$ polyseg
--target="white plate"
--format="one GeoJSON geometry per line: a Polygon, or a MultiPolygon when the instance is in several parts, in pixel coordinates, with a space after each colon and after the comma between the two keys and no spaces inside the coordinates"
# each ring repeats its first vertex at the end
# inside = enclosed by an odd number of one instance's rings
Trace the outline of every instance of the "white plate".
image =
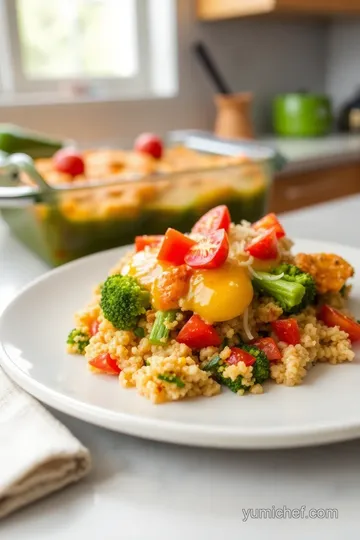
{"type": "MultiPolygon", "coordinates": [[[[92,286],[102,280],[125,250],[120,248],[81,259],[49,272],[25,288],[7,307],[0,320],[0,353],[2,366],[11,378],[27,391],[54,408],[86,421],[124,433],[173,443],[228,448],[272,448],[302,446],[346,440],[360,436],[360,357],[352,363],[334,366],[323,364],[315,366],[308,374],[303,385],[293,388],[267,383],[264,395],[239,397],[226,390],[216,397],[195,399],[155,406],[137,394],[134,389],[123,389],[115,378],[90,374],[83,358],[68,355],[64,352],[66,337],[72,325],[73,313],[89,301],[92,286]]],[[[349,247],[299,239],[296,243],[296,251],[313,252],[325,251],[338,253],[350,261],[360,274],[360,251],[349,247]]],[[[354,282],[352,309],[360,315],[360,282],[354,282]]]]}

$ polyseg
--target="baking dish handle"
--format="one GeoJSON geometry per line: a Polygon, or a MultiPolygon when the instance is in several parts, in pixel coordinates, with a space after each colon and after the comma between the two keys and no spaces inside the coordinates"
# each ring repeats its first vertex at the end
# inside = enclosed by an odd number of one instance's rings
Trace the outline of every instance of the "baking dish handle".
{"type": "Polygon", "coordinates": [[[5,187],[0,186],[0,208],[7,208],[11,207],[16,208],[31,205],[39,201],[39,191],[35,188],[29,186],[25,186],[5,187]]]}

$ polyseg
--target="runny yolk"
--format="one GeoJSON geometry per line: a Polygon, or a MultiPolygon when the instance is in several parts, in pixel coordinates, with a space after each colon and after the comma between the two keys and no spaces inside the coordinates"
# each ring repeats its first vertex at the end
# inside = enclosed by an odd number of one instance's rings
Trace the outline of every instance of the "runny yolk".
{"type": "Polygon", "coordinates": [[[247,268],[239,266],[236,263],[228,261],[221,268],[210,270],[199,270],[195,271],[190,279],[189,289],[188,293],[183,302],[183,309],[195,312],[206,321],[210,323],[225,321],[243,314],[246,309],[250,304],[253,298],[253,289],[250,277],[247,268]]]}
{"type": "Polygon", "coordinates": [[[155,278],[161,275],[163,271],[163,267],[156,258],[156,252],[149,250],[133,253],[129,261],[123,268],[121,273],[124,275],[129,275],[136,278],[145,288],[150,288],[155,278]]]}

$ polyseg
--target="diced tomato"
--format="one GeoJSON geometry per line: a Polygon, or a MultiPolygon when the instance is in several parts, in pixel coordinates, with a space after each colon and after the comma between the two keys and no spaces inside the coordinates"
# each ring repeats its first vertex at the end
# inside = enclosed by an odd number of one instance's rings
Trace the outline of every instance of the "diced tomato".
{"type": "Polygon", "coordinates": [[[229,251],[229,242],[227,234],[224,229],[221,229],[209,235],[201,241],[194,245],[185,256],[185,263],[192,268],[201,269],[212,269],[220,267],[227,259],[229,251]]]}
{"type": "Polygon", "coordinates": [[[136,252],[143,251],[145,247],[149,246],[150,247],[155,247],[159,246],[162,241],[164,237],[163,235],[145,235],[141,236],[136,236],[135,239],[135,244],[136,252]]]}
{"type": "Polygon", "coordinates": [[[318,317],[325,325],[330,327],[337,326],[343,331],[349,335],[349,339],[354,342],[360,340],[360,324],[354,321],[339,311],[327,305],[323,305],[319,313],[318,317]]]}
{"type": "Polygon", "coordinates": [[[254,356],[253,356],[249,353],[241,349],[241,348],[234,347],[232,348],[231,349],[231,353],[230,357],[226,360],[226,363],[235,365],[239,363],[241,360],[248,368],[248,366],[252,366],[255,362],[256,360],[254,356]]]}
{"type": "Polygon", "coordinates": [[[230,213],[226,205],[220,205],[210,210],[201,217],[196,223],[192,229],[192,232],[206,235],[212,232],[214,232],[220,229],[224,229],[228,231],[231,222],[231,218],[230,213]]]}
{"type": "Polygon", "coordinates": [[[64,148],[55,153],[53,157],[54,166],[57,171],[71,175],[73,177],[84,174],[85,168],[85,164],[81,154],[72,149],[68,148],[64,148]]]}
{"type": "Polygon", "coordinates": [[[198,315],[194,314],[180,331],[177,337],[177,341],[184,344],[193,349],[199,349],[210,346],[219,346],[221,343],[221,339],[215,328],[201,319],[198,315]]]}
{"type": "Polygon", "coordinates": [[[137,152],[145,153],[150,155],[156,159],[161,159],[163,152],[163,144],[161,139],[154,134],[150,133],[142,133],[135,141],[134,147],[137,152]]]}
{"type": "Polygon", "coordinates": [[[254,257],[261,260],[265,260],[276,259],[278,255],[278,244],[275,231],[271,229],[259,237],[254,239],[252,242],[245,247],[245,251],[254,257]]]}
{"type": "Polygon", "coordinates": [[[171,263],[175,265],[179,265],[184,264],[184,259],[190,248],[196,244],[196,242],[175,229],[169,228],[166,232],[157,257],[159,261],[160,260],[165,261],[171,263]]]}
{"type": "Polygon", "coordinates": [[[100,324],[98,320],[94,320],[91,325],[90,328],[90,332],[91,336],[93,336],[97,334],[99,330],[99,326],[100,324]]]}
{"type": "Polygon", "coordinates": [[[102,353],[93,359],[89,361],[89,365],[107,374],[112,375],[118,375],[122,370],[118,367],[115,359],[111,357],[109,353],[102,353]]]}
{"type": "Polygon", "coordinates": [[[279,340],[284,342],[290,345],[295,345],[300,344],[300,333],[298,324],[296,319],[291,318],[287,319],[274,321],[271,324],[272,328],[279,340]]]}
{"type": "Polygon", "coordinates": [[[282,356],[280,351],[276,343],[273,338],[267,337],[259,338],[250,342],[254,345],[259,349],[264,352],[270,362],[274,361],[275,362],[281,360],[282,356]]]}
{"type": "Polygon", "coordinates": [[[285,236],[285,231],[277,217],[274,213],[269,213],[257,222],[253,223],[252,227],[256,230],[263,229],[268,229],[266,230],[275,229],[276,237],[279,239],[285,236]]]}

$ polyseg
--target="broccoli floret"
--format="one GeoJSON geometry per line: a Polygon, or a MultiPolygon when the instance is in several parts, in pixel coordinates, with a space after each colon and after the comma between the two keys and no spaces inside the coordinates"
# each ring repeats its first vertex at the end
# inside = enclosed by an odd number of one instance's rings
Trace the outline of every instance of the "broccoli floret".
{"type": "Polygon", "coordinates": [[[310,274],[303,272],[294,265],[286,264],[282,264],[270,273],[262,272],[257,272],[253,279],[253,285],[257,292],[261,294],[267,294],[275,299],[285,313],[297,313],[315,301],[316,289],[314,280],[310,274]],[[272,279],[274,275],[279,275],[284,274],[281,278],[277,280],[272,279]]]}
{"type": "Polygon", "coordinates": [[[71,351],[78,354],[85,355],[85,349],[89,343],[90,335],[76,328],[74,328],[69,334],[67,340],[67,344],[71,346],[71,351]]]}
{"type": "Polygon", "coordinates": [[[112,323],[114,327],[120,330],[132,330],[136,327],[139,316],[145,313],[146,309],[150,304],[150,295],[148,291],[142,288],[136,279],[130,276],[123,276],[118,273],[107,278],[102,288],[100,305],[105,318],[112,323]]]}
{"type": "Polygon", "coordinates": [[[265,353],[255,346],[252,345],[242,344],[240,348],[252,355],[256,360],[252,367],[253,367],[253,376],[255,384],[261,384],[270,377],[270,363],[265,353]]]}
{"type": "MultiPolygon", "coordinates": [[[[223,376],[223,373],[228,364],[221,360],[220,356],[216,354],[202,369],[205,371],[210,371],[218,382],[228,387],[232,391],[236,393],[240,390],[248,391],[250,387],[243,384],[243,377],[239,375],[235,380],[223,376]]],[[[242,344],[238,347],[251,354],[255,358],[255,362],[253,365],[253,379],[254,384],[261,384],[270,377],[270,364],[268,359],[265,354],[261,350],[254,346],[242,344]]]]}

